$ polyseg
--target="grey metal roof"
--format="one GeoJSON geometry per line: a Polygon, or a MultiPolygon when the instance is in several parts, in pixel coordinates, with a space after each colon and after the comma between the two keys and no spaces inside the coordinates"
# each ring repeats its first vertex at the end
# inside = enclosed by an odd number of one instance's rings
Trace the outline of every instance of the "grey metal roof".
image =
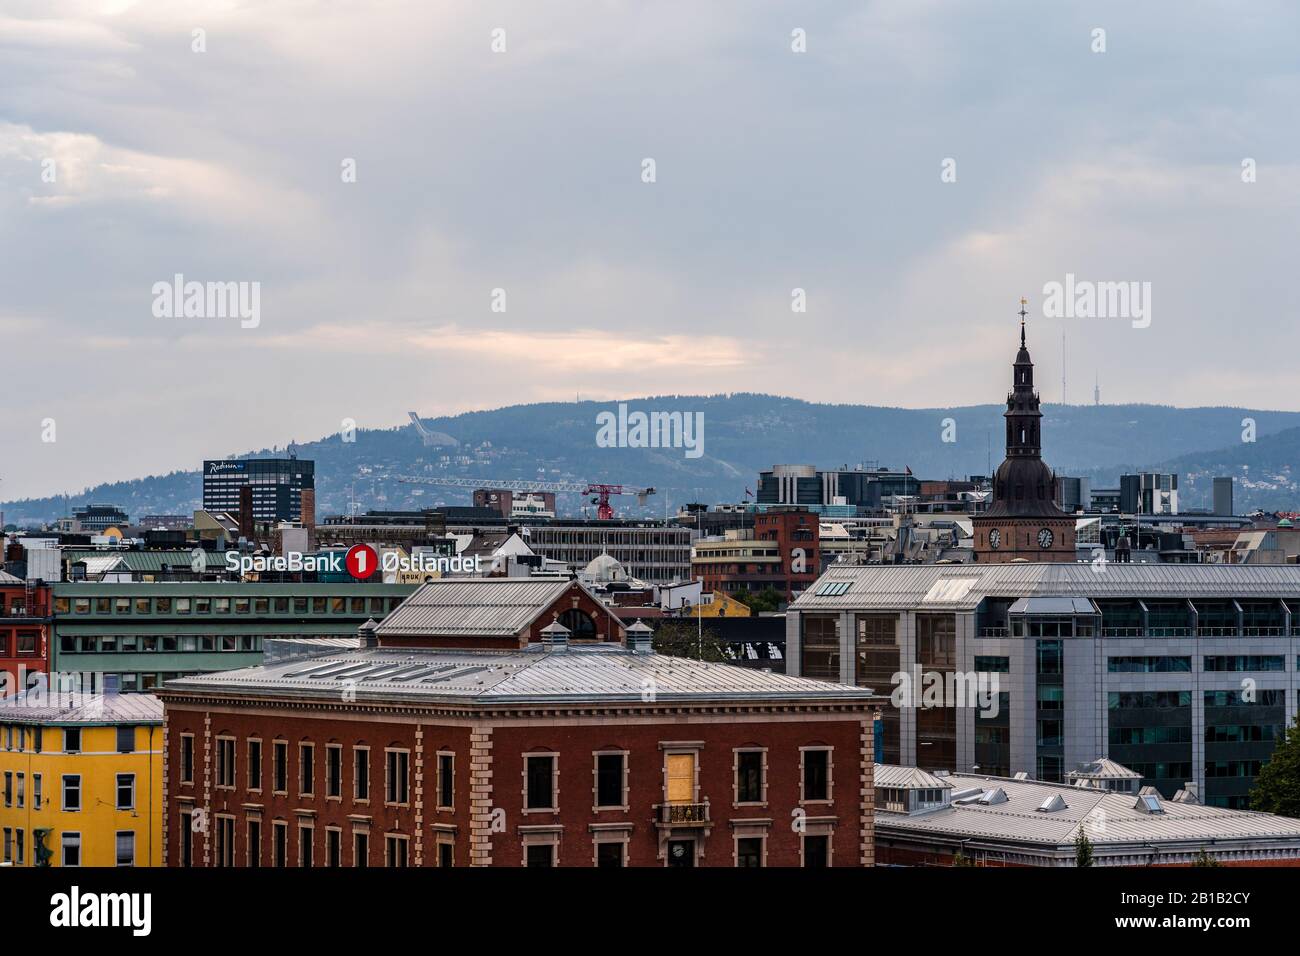
{"type": "Polygon", "coordinates": [[[1141,779],[1141,775],[1111,759],[1104,757],[1083,765],[1077,770],[1068,772],[1067,777],[1072,780],[1076,778],[1091,779],[1141,779]]]}
{"type": "Polygon", "coordinates": [[[1149,814],[1135,809],[1136,795],[1048,783],[952,773],[944,778],[957,788],[1002,788],[1009,800],[989,807],[976,802],[910,815],[877,808],[876,825],[878,833],[899,834],[910,832],[942,835],[960,839],[986,839],[1073,849],[1073,843],[1081,826],[1085,827],[1089,840],[1100,849],[1115,844],[1222,843],[1238,839],[1280,838],[1300,842],[1300,820],[1259,813],[1160,800],[1161,813],[1149,814]],[[1056,793],[1067,803],[1064,809],[1041,813],[1037,808],[1056,793]]]}
{"type": "Polygon", "coordinates": [[[509,578],[453,578],[436,579],[423,585],[385,618],[376,631],[379,637],[425,635],[450,636],[515,636],[527,627],[575,583],[570,579],[509,578]]]}
{"type": "Polygon", "coordinates": [[[953,783],[918,768],[876,763],[874,767],[874,785],[878,788],[885,787],[907,789],[953,789],[953,783]]]}
{"type": "Polygon", "coordinates": [[[1011,614],[1055,614],[1059,615],[1098,614],[1098,609],[1089,598],[1065,597],[1027,597],[1016,600],[1007,611],[1011,614]]]}
{"type": "Polygon", "coordinates": [[[1089,563],[1030,563],[974,565],[904,565],[832,566],[790,606],[797,611],[878,609],[900,610],[932,607],[959,610],[973,610],[987,596],[1007,597],[1146,598],[1235,598],[1300,600],[1300,565],[1260,565],[1126,564],[1111,562],[1099,567],[1089,563]],[[843,594],[818,595],[822,582],[843,581],[850,585],[843,594]]]}
{"type": "Polygon", "coordinates": [[[594,703],[773,699],[810,701],[881,702],[866,689],[725,664],[710,663],[650,653],[633,654],[616,644],[593,644],[548,651],[539,645],[512,651],[375,648],[273,663],[245,669],[197,675],[168,681],[161,693],[165,698],[172,692],[336,698],[345,690],[364,701],[503,704],[589,702],[594,703]]]}
{"type": "Polygon", "coordinates": [[[86,724],[161,724],[163,717],[163,705],[159,698],[150,694],[113,694],[51,693],[38,694],[30,691],[0,700],[0,723],[51,725],[86,724]]]}

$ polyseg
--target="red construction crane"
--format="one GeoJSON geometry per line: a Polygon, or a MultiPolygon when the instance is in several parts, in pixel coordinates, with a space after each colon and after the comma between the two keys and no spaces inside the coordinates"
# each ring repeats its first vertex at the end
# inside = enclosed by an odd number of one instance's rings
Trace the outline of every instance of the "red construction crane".
{"type": "Polygon", "coordinates": [[[614,510],[608,501],[612,495],[636,495],[639,505],[644,505],[647,497],[655,493],[654,487],[642,488],[612,483],[562,482],[507,479],[498,481],[481,479],[447,477],[443,478],[401,475],[394,475],[397,481],[403,483],[423,484],[474,489],[496,489],[521,492],[553,492],[591,494],[597,496],[592,499],[592,503],[597,505],[597,515],[600,520],[611,520],[614,516],[614,510]]]}

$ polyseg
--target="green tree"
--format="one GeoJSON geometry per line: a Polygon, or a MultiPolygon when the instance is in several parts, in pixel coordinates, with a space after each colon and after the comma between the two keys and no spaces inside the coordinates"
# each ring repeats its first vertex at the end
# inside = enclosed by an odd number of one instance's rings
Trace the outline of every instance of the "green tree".
{"type": "Polygon", "coordinates": [[[954,856],[952,862],[952,867],[975,867],[976,865],[973,859],[966,856],[959,850],[954,856]]]}
{"type": "Polygon", "coordinates": [[[1209,856],[1203,847],[1194,859],[1192,866],[1197,867],[1218,867],[1222,866],[1221,862],[1209,856]]]}
{"type": "Polygon", "coordinates": [[[1250,809],[1300,819],[1300,713],[1291,726],[1284,730],[1282,739],[1275,748],[1270,758],[1260,771],[1250,792],[1250,809]]]}
{"type": "Polygon", "coordinates": [[[706,626],[701,632],[695,619],[663,620],[655,630],[652,640],[652,646],[656,653],[677,657],[696,659],[719,663],[730,663],[732,659],[727,653],[727,645],[721,641],[716,632],[706,626]]]}
{"type": "Polygon", "coordinates": [[[1075,840],[1076,867],[1091,867],[1093,863],[1093,845],[1081,825],[1075,840]]]}
{"type": "Polygon", "coordinates": [[[755,592],[744,590],[736,592],[732,595],[735,599],[748,606],[755,613],[778,611],[786,600],[783,593],[770,586],[761,591],[755,592]]]}

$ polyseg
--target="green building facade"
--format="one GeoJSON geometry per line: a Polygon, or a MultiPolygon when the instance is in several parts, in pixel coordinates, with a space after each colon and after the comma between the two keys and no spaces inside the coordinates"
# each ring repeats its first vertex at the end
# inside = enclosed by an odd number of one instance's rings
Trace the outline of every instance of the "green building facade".
{"type": "Polygon", "coordinates": [[[416,589],[415,584],[182,582],[62,583],[53,585],[52,671],[117,675],[122,692],[149,691],[166,680],[185,675],[261,665],[266,639],[354,637],[366,619],[380,620],[416,589]]]}

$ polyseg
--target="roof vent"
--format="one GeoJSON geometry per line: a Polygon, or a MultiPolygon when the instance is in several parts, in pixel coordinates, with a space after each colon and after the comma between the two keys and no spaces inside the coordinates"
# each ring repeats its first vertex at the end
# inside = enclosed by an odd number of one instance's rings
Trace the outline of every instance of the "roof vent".
{"type": "Polygon", "coordinates": [[[1144,786],[1139,791],[1139,796],[1151,796],[1160,797],[1161,795],[1158,789],[1153,786],[1144,786]]]}
{"type": "Polygon", "coordinates": [[[1008,802],[1009,799],[1006,793],[1001,787],[990,789],[985,791],[978,801],[982,805],[990,806],[1008,802]]]}
{"type": "Polygon", "coordinates": [[[652,645],[653,630],[642,621],[638,620],[627,628],[625,642],[626,649],[635,654],[648,654],[653,652],[652,645]]]}
{"type": "Polygon", "coordinates": [[[1172,798],[1172,802],[1184,804],[1198,804],[1199,800],[1197,796],[1193,791],[1186,789],[1179,789],[1172,798]]]}
{"type": "Polygon", "coordinates": [[[1028,772],[1021,770],[1023,771],[1018,771],[1013,775],[1013,779],[1019,781],[1026,781],[1030,779],[1028,772]]]}
{"type": "Polygon", "coordinates": [[[1036,810],[1040,812],[1056,812],[1069,808],[1061,795],[1057,793],[1044,800],[1036,810]]]}
{"type": "Polygon", "coordinates": [[[358,633],[361,648],[369,648],[378,646],[377,631],[378,624],[372,617],[358,627],[358,633]]]}
{"type": "Polygon", "coordinates": [[[556,652],[568,650],[570,630],[557,620],[541,630],[541,642],[544,649],[549,652],[556,652]]]}

